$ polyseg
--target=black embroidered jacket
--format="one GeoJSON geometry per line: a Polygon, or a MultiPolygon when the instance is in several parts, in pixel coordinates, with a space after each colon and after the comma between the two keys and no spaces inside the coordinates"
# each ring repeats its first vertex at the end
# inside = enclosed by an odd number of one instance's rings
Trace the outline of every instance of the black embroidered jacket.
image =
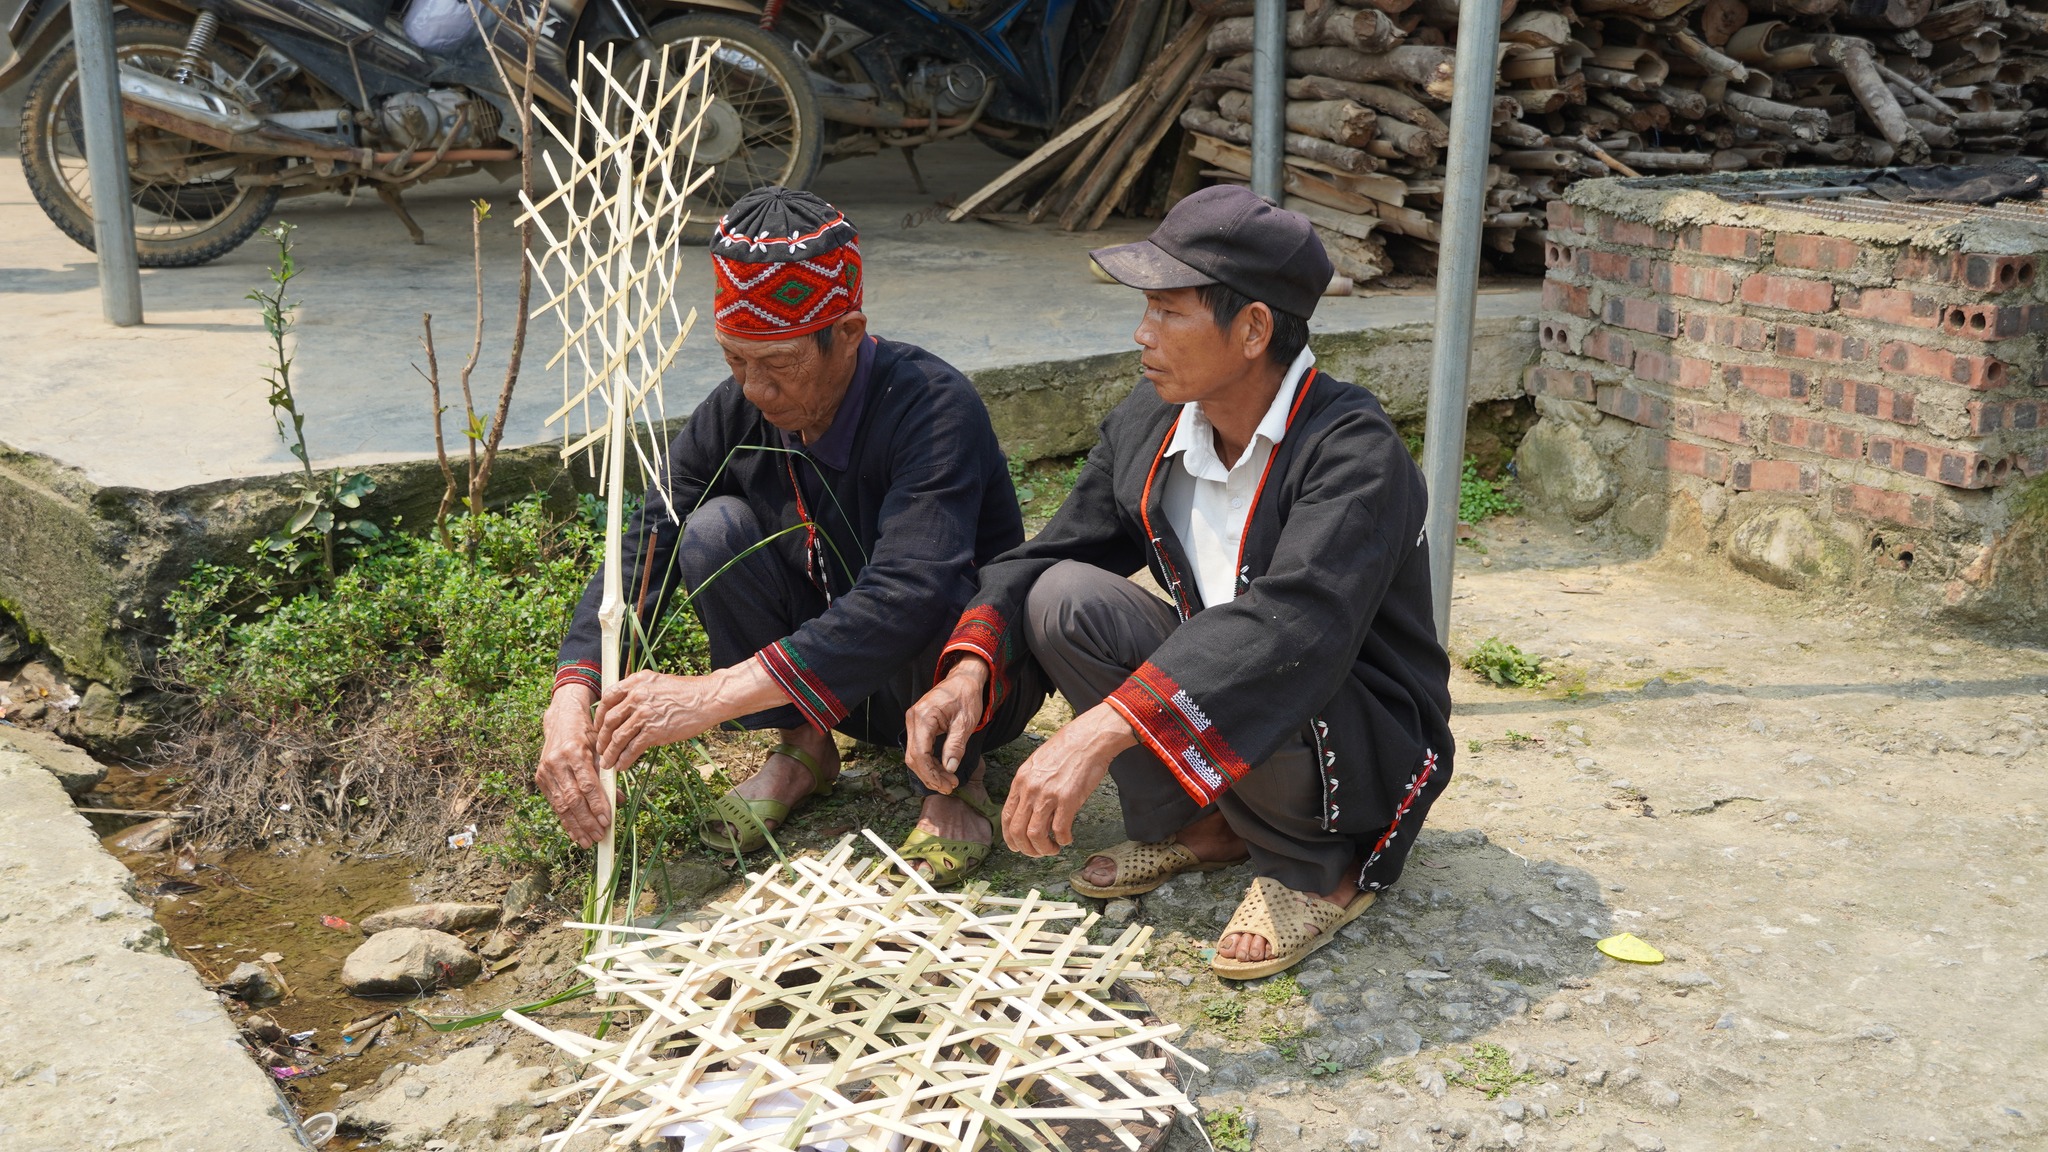
{"type": "Polygon", "coordinates": [[[1205,805],[1297,735],[1315,747],[1323,779],[1323,828],[1362,837],[1389,827],[1429,777],[1451,772],[1449,660],[1434,634],[1425,532],[1424,481],[1383,408],[1369,392],[1315,371],[1305,380],[1258,490],[1241,544],[1237,596],[1227,604],[1203,605],[1184,549],[1163,516],[1165,453],[1179,413],[1144,382],[1107,417],[1072,494],[1044,530],[982,570],[979,593],[959,621],[946,651],[976,653],[992,664],[991,705],[1009,690],[1016,662],[1031,658],[1015,627],[1035,579],[1056,562],[1069,558],[1127,575],[1146,565],[1186,622],[1108,700],[1173,772],[1189,795],[1205,805]]]}

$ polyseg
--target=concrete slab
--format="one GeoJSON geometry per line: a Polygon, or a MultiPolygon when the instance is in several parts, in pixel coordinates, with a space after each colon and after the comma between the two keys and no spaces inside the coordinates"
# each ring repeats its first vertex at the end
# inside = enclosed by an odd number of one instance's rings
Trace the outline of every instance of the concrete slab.
{"type": "MultiPolygon", "coordinates": [[[[145,271],[145,326],[119,330],[101,321],[94,261],[42,217],[14,164],[0,164],[0,522],[0,606],[23,618],[75,673],[124,688],[146,661],[164,593],[200,558],[236,557],[248,540],[275,526],[293,460],[279,441],[266,398],[267,338],[246,293],[264,283],[275,249],[260,238],[205,268],[145,271]]],[[[862,228],[871,329],[944,355],[977,380],[1007,451],[1028,459],[1086,450],[1099,420],[1135,382],[1136,294],[1088,275],[1086,250],[1144,235],[1146,221],[1117,221],[1092,236],[998,222],[945,223],[941,208],[1004,170],[1004,158],[969,140],[921,152],[929,193],[918,194],[899,155],[862,158],[827,168],[816,185],[862,228]]],[[[277,217],[297,225],[299,323],[294,376],[317,464],[371,468],[381,487],[372,514],[419,517],[439,495],[419,338],[422,312],[432,312],[447,387],[470,344],[473,308],[467,204],[480,196],[499,205],[485,232],[486,333],[475,385],[486,408],[501,374],[517,268],[511,187],[479,178],[430,186],[408,200],[429,241],[416,248],[381,204],[329,195],[285,202],[277,217]]],[[[1398,419],[1420,419],[1426,394],[1433,300],[1427,292],[1325,299],[1312,326],[1324,368],[1376,391],[1398,419]]],[[[1522,370],[1536,355],[1536,290],[1517,288],[1482,295],[1470,399],[1518,397],[1522,370]]],[[[563,396],[562,381],[541,369],[558,336],[543,317],[510,419],[507,444],[538,446],[500,465],[498,495],[563,484],[541,422],[563,396]]],[[[689,343],[666,385],[668,415],[680,418],[726,373],[708,334],[689,343]]],[[[696,250],[685,256],[690,291],[701,308],[710,302],[709,265],[696,250]]]]}
{"type": "MultiPolygon", "coordinates": [[[[122,330],[101,322],[93,258],[47,223],[14,165],[0,165],[0,308],[8,345],[0,371],[0,443],[62,462],[96,485],[162,490],[288,470],[294,463],[276,436],[263,382],[267,338],[245,293],[261,285],[276,251],[259,237],[211,266],[144,272],[145,326],[122,330]]],[[[276,217],[297,225],[299,324],[294,371],[312,449],[323,461],[352,466],[415,458],[433,451],[420,344],[422,312],[433,312],[444,377],[468,350],[473,307],[467,205],[481,196],[499,207],[486,226],[486,336],[476,383],[489,391],[501,374],[517,268],[511,186],[480,177],[425,188],[407,199],[429,236],[423,248],[408,244],[397,221],[371,198],[314,197],[282,204],[276,217]]],[[[1127,350],[1137,313],[1133,293],[1087,275],[1086,249],[1141,236],[1145,222],[1117,221],[1097,234],[1067,235],[1053,229],[924,218],[1001,171],[1006,160],[969,140],[920,155],[932,194],[918,195],[900,158],[890,153],[827,168],[818,190],[847,207],[862,232],[873,330],[924,346],[969,372],[1088,357],[1127,350]]],[[[1429,297],[1329,298],[1315,320],[1320,333],[1429,321],[1429,297]]],[[[665,388],[671,413],[683,414],[725,374],[715,343],[703,336],[688,343],[665,388]]],[[[549,439],[540,422],[559,402],[561,383],[531,362],[512,412],[507,442],[519,446],[549,439]]],[[[685,260],[692,297],[709,305],[709,269],[700,249],[685,260]]],[[[1519,295],[1488,298],[1487,315],[1502,316],[1534,311],[1519,295]]],[[[559,337],[550,318],[533,325],[542,363],[559,337]]]]}
{"type": "Polygon", "coordinates": [[[20,752],[0,746],[0,987],[8,990],[6,1011],[0,1013],[0,1147],[21,1152],[71,1152],[84,1149],[145,1148],[171,1152],[296,1152],[303,1147],[266,1075],[246,1056],[218,999],[203,986],[191,966],[172,956],[161,929],[131,896],[133,876],[104,850],[53,774],[20,752]]]}

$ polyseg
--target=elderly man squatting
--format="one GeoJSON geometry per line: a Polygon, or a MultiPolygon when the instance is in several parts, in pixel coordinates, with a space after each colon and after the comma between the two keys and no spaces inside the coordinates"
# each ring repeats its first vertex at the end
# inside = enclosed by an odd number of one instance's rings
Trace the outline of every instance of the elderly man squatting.
{"type": "MultiPolygon", "coordinates": [[[[840,770],[834,729],[877,744],[901,745],[905,707],[929,684],[949,626],[972,596],[975,569],[1022,541],[1021,512],[985,407],[966,377],[923,349],[867,335],[858,235],[842,213],[811,194],[770,186],[742,197],[721,222],[713,242],[716,336],[731,372],[696,409],[668,452],[666,493],[651,490],[624,543],[624,585],[649,635],[680,589],[692,590],[716,671],[702,677],[638,670],[598,700],[600,576],[591,580],[563,644],[536,779],[572,838],[586,847],[603,834],[612,812],[598,784],[598,765],[629,768],[651,748],[686,740],[723,723],[778,730],[780,741],[757,773],[720,798],[701,833],[715,849],[751,852],[806,799],[829,792],[840,770]]],[[[903,849],[939,882],[956,881],[989,854],[997,812],[982,783],[981,745],[1015,738],[1044,695],[1027,683],[1002,703],[939,791],[912,780],[925,797],[921,821],[903,849]]]]}
{"type": "Polygon", "coordinates": [[[990,565],[946,649],[941,679],[908,716],[910,767],[941,787],[1011,684],[1043,675],[1071,702],[1077,715],[1020,766],[1003,811],[1005,842],[1025,855],[1049,856],[1072,843],[1074,816],[1107,773],[1116,779],[1128,840],[1090,858],[1070,879],[1077,892],[1100,897],[1139,895],[1181,871],[1217,869],[1248,858],[1257,876],[1218,942],[1214,971],[1241,980],[1283,971],[1326,942],[1399,876],[1418,827],[1451,776],[1449,661],[1432,628],[1423,479],[1375,397],[1315,369],[1307,323],[1333,270],[1308,221],[1235,187],[1212,187],[1182,200],[1148,240],[1093,253],[1109,276],[1146,294],[1136,337],[1145,381],[1109,415],[1071,495],[1043,532],[990,565]],[[1166,602],[1127,579],[1142,566],[1170,596],[1166,602]]]}

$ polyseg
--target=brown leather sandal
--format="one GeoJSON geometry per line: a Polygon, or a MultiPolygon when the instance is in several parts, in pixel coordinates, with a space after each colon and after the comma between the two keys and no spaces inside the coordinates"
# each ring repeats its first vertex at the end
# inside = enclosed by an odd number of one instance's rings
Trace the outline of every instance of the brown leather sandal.
{"type": "Polygon", "coordinates": [[[1376,892],[1359,892],[1347,906],[1338,906],[1312,894],[1294,891],[1275,879],[1260,876],[1252,884],[1218,940],[1235,933],[1259,936],[1267,941],[1272,954],[1267,960],[1256,962],[1241,961],[1218,955],[1211,961],[1212,972],[1223,979],[1248,980],[1283,972],[1333,940],[1337,931],[1362,914],[1376,900],[1376,892]]]}
{"type": "Polygon", "coordinates": [[[1090,858],[1102,855],[1115,862],[1117,882],[1107,886],[1092,885],[1082,877],[1086,866],[1070,875],[1069,884],[1076,891],[1086,896],[1105,899],[1139,895],[1153,890],[1175,875],[1184,872],[1204,872],[1224,869],[1242,861],[1203,862],[1193,851],[1177,841],[1149,843],[1126,840],[1108,849],[1088,854],[1090,858]]]}

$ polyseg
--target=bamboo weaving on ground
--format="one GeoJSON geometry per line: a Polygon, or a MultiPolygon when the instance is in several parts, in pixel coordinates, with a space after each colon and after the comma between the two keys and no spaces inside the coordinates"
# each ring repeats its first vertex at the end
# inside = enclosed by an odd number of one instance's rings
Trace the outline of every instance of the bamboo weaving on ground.
{"type": "Polygon", "coordinates": [[[814,1145],[837,1140],[854,1152],[892,1152],[909,1146],[966,1152],[988,1145],[1038,1151],[1065,1147],[1063,1128],[1097,1122],[1132,1152],[1142,1146],[1136,1125],[1159,1128],[1192,1107],[1171,1065],[1178,1025],[1147,1023],[1140,1006],[1120,1002],[1113,985],[1136,972],[1152,930],[1133,925],[1107,945],[1089,942],[1098,916],[1068,902],[987,896],[985,884],[960,893],[939,893],[869,832],[882,859],[856,858],[851,835],[821,858],[799,858],[752,875],[742,896],[715,907],[715,921],[671,929],[618,928],[618,945],[589,955],[581,970],[596,982],[596,993],[643,1015],[608,1040],[548,1027],[512,1012],[505,1017],[582,1061],[589,1075],[557,1096],[590,1095],[570,1125],[542,1139],[551,1149],[585,1131],[604,1131],[620,1146],[688,1133],[692,1152],[814,1145]]]}

